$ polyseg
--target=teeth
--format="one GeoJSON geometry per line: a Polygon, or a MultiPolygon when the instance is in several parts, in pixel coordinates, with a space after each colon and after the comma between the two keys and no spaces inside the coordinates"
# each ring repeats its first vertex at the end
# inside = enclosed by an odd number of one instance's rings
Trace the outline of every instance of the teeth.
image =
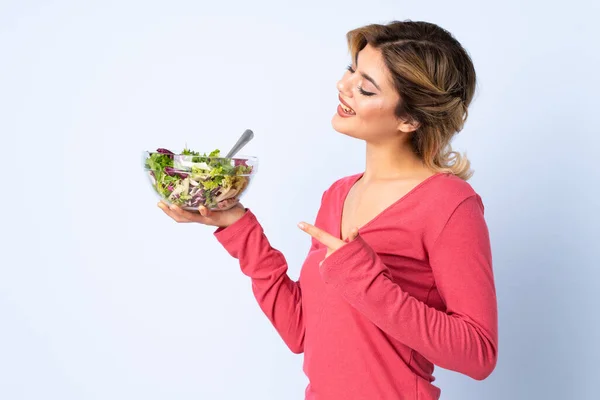
{"type": "Polygon", "coordinates": [[[354,111],[350,108],[346,106],[342,103],[340,103],[341,106],[344,111],[348,113],[354,113],[354,111]]]}

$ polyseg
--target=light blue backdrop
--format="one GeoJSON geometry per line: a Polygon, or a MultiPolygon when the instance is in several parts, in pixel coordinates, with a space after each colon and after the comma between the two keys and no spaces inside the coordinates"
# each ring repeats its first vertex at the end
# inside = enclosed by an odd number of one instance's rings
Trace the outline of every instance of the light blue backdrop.
{"type": "Polygon", "coordinates": [[[161,213],[140,169],[140,153],[143,149],[192,147],[204,151],[231,146],[243,129],[252,128],[257,136],[244,152],[260,157],[260,173],[244,203],[258,215],[272,243],[288,257],[292,277],[296,278],[310,242],[295,226],[297,221],[314,218],[322,191],[336,179],[363,169],[363,145],[335,133],[329,124],[338,102],[335,84],[349,62],[344,33],[363,24],[408,18],[435,22],[452,31],[472,55],[479,77],[479,90],[466,127],[454,145],[467,152],[477,172],[471,182],[484,199],[493,245],[500,314],[500,359],[494,374],[482,383],[439,368],[436,374],[445,399],[475,400],[594,399],[600,359],[598,215],[600,177],[598,115],[599,111],[598,2],[444,1],[305,1],[292,5],[271,0],[253,2],[2,0],[0,4],[0,131],[2,147],[2,197],[0,279],[0,398],[8,400],[143,399],[302,399],[306,380],[301,371],[301,357],[289,353],[254,301],[248,280],[213,238],[210,227],[177,225],[161,213]]]}

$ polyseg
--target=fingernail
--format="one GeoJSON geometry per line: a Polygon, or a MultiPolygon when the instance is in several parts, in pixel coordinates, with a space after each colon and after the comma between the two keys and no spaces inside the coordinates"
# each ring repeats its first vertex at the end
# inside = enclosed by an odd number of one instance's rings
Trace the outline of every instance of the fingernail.
{"type": "Polygon", "coordinates": [[[299,223],[298,226],[300,229],[305,229],[305,224],[301,223],[299,223]]]}

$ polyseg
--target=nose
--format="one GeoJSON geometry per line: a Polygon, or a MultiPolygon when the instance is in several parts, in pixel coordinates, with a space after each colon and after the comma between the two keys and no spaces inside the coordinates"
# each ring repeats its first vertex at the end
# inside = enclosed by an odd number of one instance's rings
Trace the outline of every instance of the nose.
{"type": "Polygon", "coordinates": [[[349,79],[345,76],[343,78],[338,81],[336,86],[339,92],[345,96],[347,97],[351,97],[351,87],[349,79]]]}

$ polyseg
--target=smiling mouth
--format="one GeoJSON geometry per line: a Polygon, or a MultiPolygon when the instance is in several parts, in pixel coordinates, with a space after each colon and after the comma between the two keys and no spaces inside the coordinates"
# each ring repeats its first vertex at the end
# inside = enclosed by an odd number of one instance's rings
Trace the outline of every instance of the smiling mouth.
{"type": "Polygon", "coordinates": [[[355,115],[355,111],[352,109],[346,106],[342,103],[340,103],[340,105],[342,109],[346,114],[351,115],[355,115]]]}
{"type": "Polygon", "coordinates": [[[339,98],[340,102],[340,106],[344,113],[345,113],[348,115],[354,115],[356,114],[354,110],[346,104],[345,103],[342,99],[340,95],[339,98]]]}

